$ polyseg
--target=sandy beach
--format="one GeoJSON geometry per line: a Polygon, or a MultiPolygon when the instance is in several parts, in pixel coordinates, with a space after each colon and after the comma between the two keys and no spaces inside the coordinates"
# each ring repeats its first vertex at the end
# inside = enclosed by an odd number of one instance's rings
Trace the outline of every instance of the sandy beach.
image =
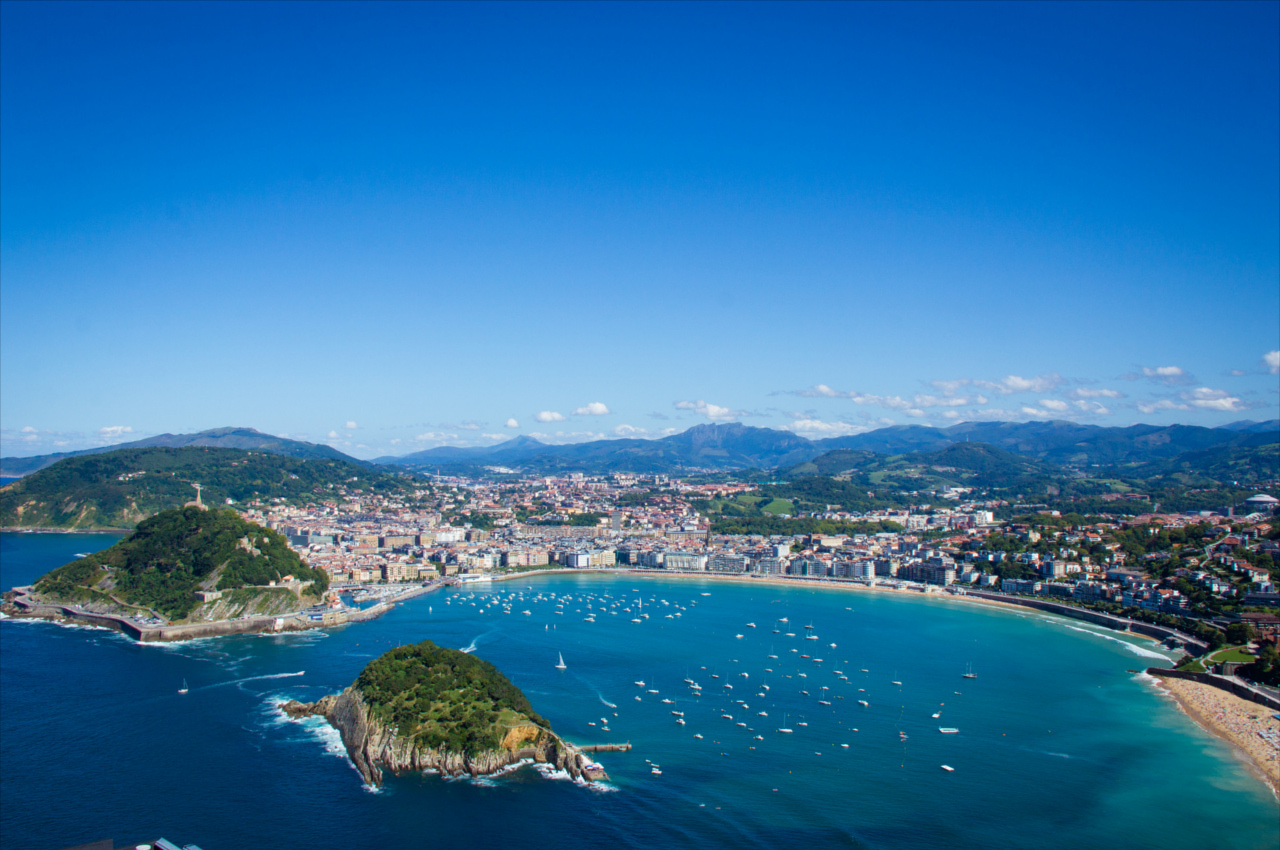
{"type": "Polygon", "coordinates": [[[1237,753],[1268,785],[1276,797],[1280,800],[1280,721],[1273,716],[1275,712],[1265,706],[1245,700],[1226,691],[1194,681],[1156,676],[1161,687],[1173,697],[1184,712],[1206,731],[1232,744],[1237,753]]]}

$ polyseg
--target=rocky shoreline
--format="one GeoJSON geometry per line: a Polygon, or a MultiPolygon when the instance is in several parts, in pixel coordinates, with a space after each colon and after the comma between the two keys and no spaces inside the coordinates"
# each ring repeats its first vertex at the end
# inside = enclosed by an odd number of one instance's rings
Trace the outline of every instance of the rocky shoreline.
{"type": "Polygon", "coordinates": [[[577,780],[592,781],[608,777],[580,751],[549,730],[530,723],[509,729],[500,749],[484,751],[470,755],[441,748],[433,749],[421,748],[370,716],[368,707],[359,690],[350,686],[340,694],[326,696],[313,703],[301,703],[292,699],[279,707],[291,717],[322,716],[338,730],[348,755],[367,784],[374,786],[382,784],[384,770],[394,775],[432,770],[447,776],[483,776],[495,774],[526,760],[551,765],[577,780]]]}

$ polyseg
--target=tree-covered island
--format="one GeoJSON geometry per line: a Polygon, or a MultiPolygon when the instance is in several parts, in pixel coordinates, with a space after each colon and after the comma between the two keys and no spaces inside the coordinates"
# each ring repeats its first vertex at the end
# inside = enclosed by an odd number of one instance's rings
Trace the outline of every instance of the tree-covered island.
{"type": "Polygon", "coordinates": [[[322,715],[339,731],[351,760],[369,785],[380,784],[384,769],[394,774],[432,769],[446,775],[488,775],[524,760],[553,764],[577,778],[603,779],[603,771],[558,737],[532,707],[522,692],[488,661],[426,641],[389,650],[366,667],[349,689],[307,705],[292,700],[281,707],[292,716],[322,715]]]}

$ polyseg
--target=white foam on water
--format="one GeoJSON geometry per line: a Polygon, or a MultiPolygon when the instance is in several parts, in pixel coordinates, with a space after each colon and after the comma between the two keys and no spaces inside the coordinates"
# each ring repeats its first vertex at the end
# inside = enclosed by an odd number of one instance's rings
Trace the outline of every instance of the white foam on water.
{"type": "Polygon", "coordinates": [[[282,673],[257,676],[217,683],[200,688],[199,690],[203,690],[232,685],[239,685],[252,681],[269,680],[304,676],[305,671],[299,671],[294,673],[282,673]]]}
{"type": "Polygon", "coordinates": [[[1090,635],[1121,644],[1129,651],[1138,656],[1157,659],[1164,661],[1170,661],[1168,656],[1148,649],[1118,637],[1091,629],[1066,624],[1062,624],[1064,628],[1090,635]]]}

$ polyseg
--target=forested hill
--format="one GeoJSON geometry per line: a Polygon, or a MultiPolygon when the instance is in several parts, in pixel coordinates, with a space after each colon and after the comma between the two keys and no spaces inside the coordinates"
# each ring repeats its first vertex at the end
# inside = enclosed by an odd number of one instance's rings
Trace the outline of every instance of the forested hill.
{"type": "Polygon", "coordinates": [[[530,722],[547,730],[549,724],[533,710],[525,695],[489,662],[460,651],[440,647],[429,640],[388,651],[367,666],[353,686],[362,693],[371,715],[420,747],[432,749],[440,747],[469,755],[500,748],[507,730],[530,722]]]}
{"type": "Polygon", "coordinates": [[[386,494],[403,493],[413,484],[401,474],[367,468],[347,461],[321,458],[301,459],[254,451],[193,447],[133,449],[68,458],[0,489],[0,527],[87,529],[100,528],[131,528],[158,511],[182,506],[196,497],[195,483],[201,484],[204,504],[225,505],[228,498],[238,505],[257,499],[281,498],[288,501],[323,498],[330,494],[337,500],[342,490],[386,494]]]}
{"type": "MultiPolygon", "coordinates": [[[[253,586],[257,595],[280,595],[285,608],[297,609],[300,601],[317,602],[328,586],[326,574],[305,565],[280,534],[245,520],[232,511],[191,507],[165,511],[140,523],[133,534],[111,547],[55,569],[35,584],[35,591],[48,600],[119,613],[135,613],[124,606],[148,609],[171,620],[184,619],[200,606],[196,591],[232,591],[253,586]],[[288,589],[263,587],[290,576],[309,585],[299,597],[288,589]]],[[[257,602],[247,597],[236,599],[238,611],[257,602]]]]}

